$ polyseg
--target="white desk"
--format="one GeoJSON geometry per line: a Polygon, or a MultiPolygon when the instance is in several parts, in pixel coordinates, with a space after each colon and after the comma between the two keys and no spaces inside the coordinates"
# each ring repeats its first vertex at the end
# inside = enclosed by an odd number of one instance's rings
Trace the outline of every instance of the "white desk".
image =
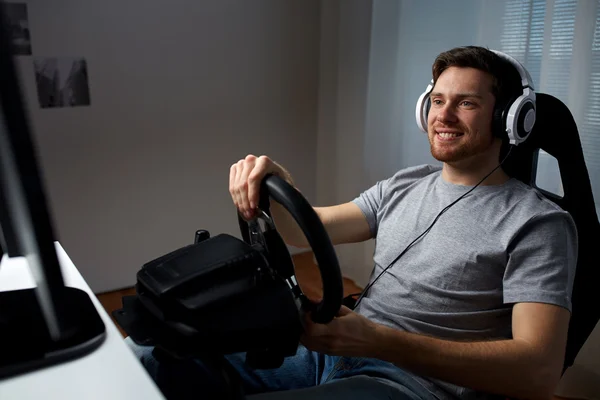
{"type": "MultiPolygon", "coordinates": [[[[111,400],[122,399],[126,400],[139,399],[165,399],[139,362],[123,341],[121,334],[90,289],[60,244],[56,242],[56,248],[66,285],[84,290],[89,294],[106,327],[106,338],[98,349],[83,357],[43,369],[5,379],[0,379],[0,400],[46,399],[61,399],[69,400],[94,399],[111,400]]],[[[0,291],[30,288],[35,286],[24,258],[8,258],[5,254],[0,263],[0,291]]]]}

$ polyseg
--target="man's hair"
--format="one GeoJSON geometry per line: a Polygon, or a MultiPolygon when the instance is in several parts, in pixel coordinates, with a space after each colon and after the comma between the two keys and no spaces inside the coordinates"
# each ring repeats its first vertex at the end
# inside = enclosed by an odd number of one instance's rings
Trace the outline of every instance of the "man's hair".
{"type": "Polygon", "coordinates": [[[497,105],[504,107],[506,103],[522,93],[521,79],[519,73],[513,65],[488,49],[476,46],[468,46],[464,47],[458,47],[439,54],[433,63],[432,70],[434,85],[442,73],[450,67],[471,67],[488,73],[493,77],[492,92],[495,97],[497,105]]]}

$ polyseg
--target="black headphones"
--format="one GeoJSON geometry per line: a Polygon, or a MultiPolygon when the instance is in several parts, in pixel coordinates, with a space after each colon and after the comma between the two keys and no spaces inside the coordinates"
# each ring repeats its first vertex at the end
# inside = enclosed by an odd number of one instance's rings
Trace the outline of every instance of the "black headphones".
{"type": "MultiPolygon", "coordinates": [[[[504,104],[498,104],[494,111],[492,127],[492,131],[497,137],[505,138],[507,134],[511,145],[517,145],[525,141],[530,134],[535,123],[536,115],[536,99],[533,82],[530,75],[521,63],[512,57],[504,53],[494,50],[490,50],[502,59],[512,65],[518,72],[521,78],[522,93],[517,97],[504,104]]],[[[427,133],[427,123],[428,115],[431,105],[429,95],[434,85],[433,78],[425,90],[419,97],[416,106],[416,118],[417,124],[421,131],[427,133]]]]}

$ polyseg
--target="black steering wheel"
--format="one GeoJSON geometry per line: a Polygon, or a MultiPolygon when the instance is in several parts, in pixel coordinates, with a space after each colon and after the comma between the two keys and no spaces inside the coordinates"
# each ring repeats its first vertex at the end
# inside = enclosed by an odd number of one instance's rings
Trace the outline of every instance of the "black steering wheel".
{"type": "Polygon", "coordinates": [[[303,310],[311,312],[312,321],[320,323],[326,323],[332,320],[338,313],[342,303],[343,293],[342,278],[337,257],[330,239],[321,221],[312,207],[308,202],[298,191],[279,176],[268,174],[262,181],[258,208],[259,214],[255,220],[248,222],[238,213],[238,220],[244,241],[252,245],[260,244],[266,248],[270,264],[277,274],[285,280],[300,303],[303,310]],[[285,243],[277,231],[270,212],[270,197],[283,206],[295,220],[303,232],[314,253],[320,271],[323,288],[323,296],[320,302],[311,301],[303,294],[296,280],[293,262],[285,243]],[[265,222],[264,230],[258,222],[259,218],[265,222]]]}

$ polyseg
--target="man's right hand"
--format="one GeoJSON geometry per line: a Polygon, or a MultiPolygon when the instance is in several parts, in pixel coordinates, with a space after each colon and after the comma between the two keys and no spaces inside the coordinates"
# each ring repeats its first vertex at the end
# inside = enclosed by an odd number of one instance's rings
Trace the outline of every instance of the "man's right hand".
{"type": "Polygon", "coordinates": [[[240,213],[246,220],[250,220],[255,216],[259,201],[260,187],[262,181],[266,174],[271,174],[278,175],[287,181],[292,184],[290,175],[283,167],[264,155],[259,157],[253,155],[249,155],[230,166],[229,190],[235,205],[240,213]]]}
{"type": "MultiPolygon", "coordinates": [[[[229,190],[235,205],[244,219],[250,220],[257,216],[261,183],[266,174],[278,175],[291,185],[295,186],[289,172],[283,167],[266,156],[257,157],[253,155],[249,155],[232,165],[230,169],[229,190]]],[[[358,206],[352,202],[326,207],[313,207],[328,233],[333,244],[352,243],[371,239],[371,232],[365,216],[358,206]]],[[[277,225],[277,229],[287,244],[301,248],[310,247],[307,239],[295,220],[280,204],[274,201],[271,205],[271,214],[277,225]]]]}

